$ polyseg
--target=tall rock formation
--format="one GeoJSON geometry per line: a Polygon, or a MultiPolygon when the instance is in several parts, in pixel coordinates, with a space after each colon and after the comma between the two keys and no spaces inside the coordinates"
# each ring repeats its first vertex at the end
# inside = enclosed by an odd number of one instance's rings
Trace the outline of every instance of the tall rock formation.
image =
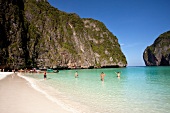
{"type": "Polygon", "coordinates": [[[71,13],[66,13],[61,11],[56,8],[52,7],[46,0],[0,0],[0,58],[0,66],[14,68],[36,67],[41,68],[46,67],[69,68],[82,68],[105,67],[126,67],[127,63],[126,58],[122,52],[116,36],[111,33],[102,22],[93,19],[87,18],[80,18],[77,14],[71,13]]]}
{"type": "Polygon", "coordinates": [[[167,32],[166,32],[162,34],[156,39],[152,45],[147,47],[144,52],[143,54],[143,58],[146,65],[147,66],[170,66],[170,31],[169,31],[167,32]]]}

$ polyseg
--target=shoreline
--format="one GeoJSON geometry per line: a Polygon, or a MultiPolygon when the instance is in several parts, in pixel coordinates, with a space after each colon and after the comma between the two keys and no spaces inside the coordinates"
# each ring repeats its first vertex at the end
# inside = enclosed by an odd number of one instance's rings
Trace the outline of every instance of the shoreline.
{"type": "Polygon", "coordinates": [[[1,80],[8,76],[9,75],[14,74],[14,72],[0,72],[0,80],[1,80]]]}
{"type": "Polygon", "coordinates": [[[4,73],[3,79],[0,79],[0,95],[1,93],[0,100],[0,111],[4,113],[44,113],[71,113],[74,111],[67,109],[65,109],[56,103],[48,99],[44,94],[40,92],[35,90],[28,81],[21,77],[15,73],[6,74],[4,73]]]}

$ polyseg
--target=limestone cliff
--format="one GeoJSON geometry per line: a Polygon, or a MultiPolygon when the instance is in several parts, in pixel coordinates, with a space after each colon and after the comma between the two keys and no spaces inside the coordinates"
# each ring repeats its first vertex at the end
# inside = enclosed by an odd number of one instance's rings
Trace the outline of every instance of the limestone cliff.
{"type": "Polygon", "coordinates": [[[156,39],[152,45],[147,47],[145,50],[143,54],[143,56],[146,66],[169,66],[170,64],[170,31],[169,31],[167,32],[166,32],[162,34],[156,39]]]}
{"type": "Polygon", "coordinates": [[[83,68],[106,67],[126,67],[127,63],[126,58],[122,52],[119,45],[117,37],[112,34],[106,27],[102,22],[92,19],[88,18],[81,18],[76,14],[63,12],[53,7],[45,0],[0,0],[0,17],[0,60],[1,58],[0,65],[3,66],[13,68],[37,67],[40,68],[46,67],[69,68],[83,68]]]}

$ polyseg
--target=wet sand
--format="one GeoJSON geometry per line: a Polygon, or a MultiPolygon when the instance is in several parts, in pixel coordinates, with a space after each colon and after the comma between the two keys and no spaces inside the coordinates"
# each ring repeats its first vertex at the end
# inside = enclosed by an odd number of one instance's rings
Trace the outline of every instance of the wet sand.
{"type": "Polygon", "coordinates": [[[33,89],[29,83],[24,79],[16,75],[17,74],[11,74],[13,75],[9,75],[5,78],[1,80],[0,81],[0,113],[71,113],[71,111],[66,110],[61,107],[55,103],[46,98],[45,95],[44,95],[37,91],[33,89]]]}

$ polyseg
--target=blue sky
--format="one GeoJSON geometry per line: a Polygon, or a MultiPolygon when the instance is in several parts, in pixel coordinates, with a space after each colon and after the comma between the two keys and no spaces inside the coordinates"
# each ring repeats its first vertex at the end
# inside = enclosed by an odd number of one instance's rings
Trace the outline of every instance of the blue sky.
{"type": "Polygon", "coordinates": [[[110,31],[117,37],[122,50],[126,57],[127,58],[128,66],[143,66],[145,65],[143,59],[143,53],[146,47],[152,44],[157,37],[161,34],[169,30],[170,30],[170,0],[48,0],[49,3],[60,10],[69,13],[74,13],[78,14],[81,18],[92,18],[100,21],[104,23],[109,30],[110,31]]]}

